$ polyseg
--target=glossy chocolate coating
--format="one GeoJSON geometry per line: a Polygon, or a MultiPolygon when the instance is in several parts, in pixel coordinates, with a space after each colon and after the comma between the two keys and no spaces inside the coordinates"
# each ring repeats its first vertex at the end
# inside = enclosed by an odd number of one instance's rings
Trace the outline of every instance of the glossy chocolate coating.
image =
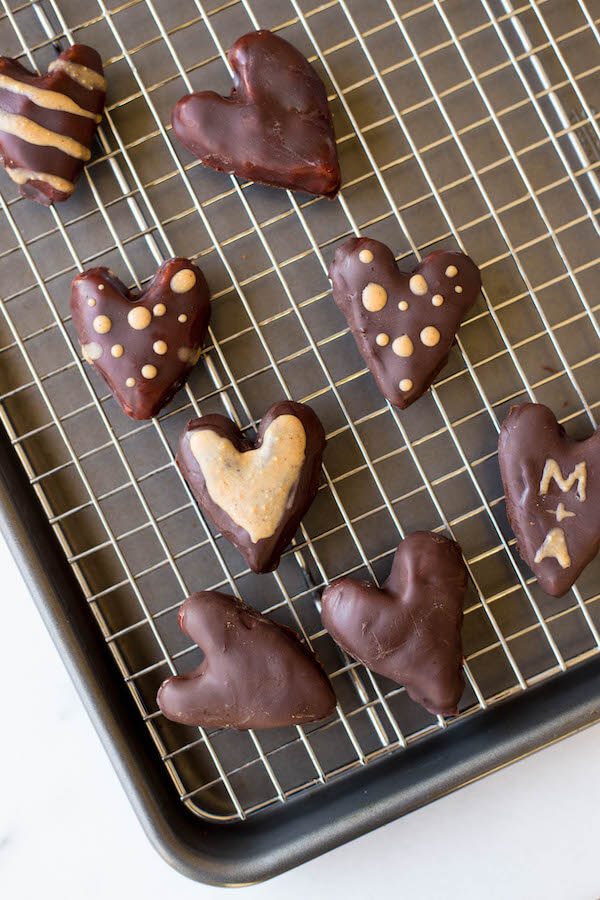
{"type": "Polygon", "coordinates": [[[397,548],[389,577],[381,589],[369,583],[347,578],[340,579],[329,586],[322,595],[322,621],[329,633],[340,646],[370,669],[404,686],[411,698],[434,714],[455,715],[463,691],[461,627],[468,576],[459,545],[453,541],[430,532],[413,532],[397,548]]]}
{"type": "Polygon", "coordinates": [[[300,725],[325,718],[334,711],[336,700],[331,684],[321,666],[291,629],[277,624],[237,599],[222,593],[207,591],[191,595],[180,608],[178,619],[180,627],[204,652],[205,658],[199,667],[188,674],[167,678],[158,691],[157,703],[164,715],[173,722],[209,728],[226,727],[241,729],[260,729],[300,725]]]}
{"type": "Polygon", "coordinates": [[[534,572],[542,589],[550,595],[559,597],[566,593],[600,549],[600,428],[584,441],[575,441],[568,438],[550,409],[543,405],[527,403],[512,408],[502,425],[498,447],[499,462],[506,498],[507,513],[521,557],[534,572]],[[545,473],[553,470],[567,483],[570,475],[574,473],[572,484],[562,484],[554,477],[543,478],[545,473]],[[555,540],[548,544],[547,537],[553,533],[555,540]],[[558,469],[546,464],[553,459],[558,469]]]}
{"type": "Polygon", "coordinates": [[[133,419],[148,419],[158,414],[182,386],[198,360],[210,318],[210,296],[207,284],[201,270],[187,259],[176,258],[167,261],[159,269],[146,290],[139,295],[131,291],[107,268],[96,268],[82,273],[73,280],[70,301],[73,320],[86,361],[94,365],[105,380],[125,413],[133,419]],[[172,289],[173,278],[185,278],[187,273],[194,283],[187,291],[177,292],[172,289]],[[110,331],[103,331],[106,324],[110,322],[110,331]]]}
{"type": "Polygon", "coordinates": [[[274,570],[278,566],[281,555],[294,536],[302,518],[313,501],[318,488],[322,457],[325,445],[325,434],[319,419],[309,406],[289,401],[283,401],[272,406],[261,419],[256,442],[248,441],[231,420],[218,414],[211,414],[189,422],[180,440],[177,462],[199,505],[225,537],[240,551],[253,571],[260,573],[274,570]],[[200,429],[208,429],[229,441],[238,452],[245,453],[261,446],[266,431],[278,416],[295,416],[302,424],[306,438],[305,458],[298,479],[289,493],[284,514],[272,535],[254,542],[247,531],[233,520],[210,496],[204,474],[190,447],[191,436],[200,429]]]}
{"type": "Polygon", "coordinates": [[[480,272],[474,262],[465,254],[448,251],[437,251],[430,254],[410,273],[400,272],[391,249],[378,241],[366,238],[352,238],[338,248],[329,272],[335,302],[345,316],[362,357],[373,375],[382,394],[394,405],[402,409],[408,407],[426,391],[447,361],[459,324],[478,296],[481,286],[480,272]],[[425,279],[425,292],[417,295],[410,288],[416,275],[416,282],[425,279]],[[365,290],[372,291],[372,306],[384,305],[379,309],[368,310],[363,299],[365,290]],[[395,352],[395,340],[408,337],[399,348],[405,355],[401,356],[395,352]],[[449,276],[445,273],[454,269],[458,274],[449,276]]]}
{"type": "Polygon", "coordinates": [[[180,99],[173,110],[172,121],[174,132],[187,149],[209,167],[247,179],[279,187],[332,197],[339,191],[340,177],[334,131],[325,88],[317,73],[300,52],[286,41],[267,30],[249,33],[238,39],[227,54],[234,73],[234,86],[228,99],[210,91],[189,94],[180,99]]]}
{"type": "Polygon", "coordinates": [[[73,65],[84,73],[86,69],[103,77],[103,68],[100,56],[93,48],[77,44],[62,52],[46,75],[40,76],[30,72],[16,60],[0,56],[0,152],[5,169],[20,186],[20,194],[46,206],[69,198],[82,171],[86,159],[76,157],[59,147],[28,141],[30,123],[74,141],[84,150],[90,151],[104,105],[106,92],[104,78],[99,79],[97,86],[87,87],[71,76],[61,64],[73,65]],[[66,103],[79,112],[53,108],[57,100],[44,99],[44,92],[51,92],[66,99],[66,103]],[[54,184],[34,175],[48,175],[58,181],[54,184]],[[15,82],[30,90],[30,96],[20,92],[15,82]],[[5,130],[9,120],[14,133],[5,130]]]}

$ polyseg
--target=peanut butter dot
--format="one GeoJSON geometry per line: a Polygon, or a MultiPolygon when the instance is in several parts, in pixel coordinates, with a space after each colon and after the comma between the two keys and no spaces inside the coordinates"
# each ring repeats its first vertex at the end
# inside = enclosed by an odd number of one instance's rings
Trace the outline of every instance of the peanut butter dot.
{"type": "Polygon", "coordinates": [[[381,333],[376,336],[376,342],[378,346],[384,347],[388,345],[390,339],[388,334],[384,333],[381,333]]]}
{"type": "Polygon", "coordinates": [[[187,318],[188,318],[186,314],[182,314],[178,316],[178,321],[183,324],[187,322],[187,318]]]}
{"type": "Polygon", "coordinates": [[[392,349],[395,354],[401,357],[410,357],[413,353],[414,348],[412,340],[408,335],[404,334],[393,341],[392,345],[392,349]]]}
{"type": "Polygon", "coordinates": [[[400,390],[404,392],[407,392],[411,390],[413,386],[413,381],[407,378],[401,380],[399,384],[400,390]]]}
{"type": "Polygon", "coordinates": [[[111,347],[111,355],[115,358],[119,358],[123,356],[124,350],[123,346],[119,344],[116,344],[111,347]]]}
{"type": "Polygon", "coordinates": [[[420,337],[421,341],[425,346],[432,347],[437,345],[440,340],[440,332],[435,326],[428,326],[421,330],[420,337]]]}
{"type": "Polygon", "coordinates": [[[377,312],[384,308],[387,302],[387,292],[381,285],[374,283],[369,283],[364,289],[362,293],[362,302],[365,308],[371,312],[377,312]]]}
{"type": "Polygon", "coordinates": [[[444,302],[444,298],[443,296],[439,294],[435,294],[432,298],[432,304],[437,307],[441,306],[444,302]]]}
{"type": "Polygon", "coordinates": [[[408,302],[405,300],[403,300],[398,303],[398,306],[399,310],[404,311],[408,310],[409,306],[408,302]]]}
{"type": "Polygon", "coordinates": [[[458,270],[456,266],[452,265],[451,265],[446,268],[445,273],[446,276],[451,278],[456,276],[458,274],[458,270]]]}
{"type": "Polygon", "coordinates": [[[167,353],[168,347],[167,343],[163,340],[158,340],[153,345],[153,351],[159,355],[164,355],[167,353]]]}
{"type": "Polygon", "coordinates": [[[152,365],[144,365],[141,371],[143,377],[148,380],[154,379],[157,375],[158,371],[156,367],[152,365]]]}
{"type": "Polygon", "coordinates": [[[462,286],[458,285],[456,285],[455,288],[455,292],[460,294],[461,292],[462,294],[463,290],[462,286]]]}
{"type": "Polygon", "coordinates": [[[129,377],[126,381],[126,386],[130,388],[134,387],[136,384],[136,379],[132,377],[129,377]]]}
{"type": "Polygon", "coordinates": [[[104,315],[100,315],[95,318],[93,322],[93,327],[96,332],[100,334],[105,334],[111,331],[112,325],[110,318],[104,315]]]}
{"type": "Polygon", "coordinates": [[[359,259],[362,263],[367,264],[371,263],[373,260],[373,253],[369,250],[365,248],[359,252],[359,259]]]}
{"type": "Polygon", "coordinates": [[[97,302],[95,298],[91,297],[89,299],[88,297],[87,303],[89,307],[95,307],[97,302]]]}
{"type": "Polygon", "coordinates": [[[159,303],[154,306],[153,311],[154,316],[159,317],[165,315],[166,311],[166,307],[164,303],[159,303]]]}
{"type": "Polygon", "coordinates": [[[128,314],[128,324],[135,330],[143,330],[148,327],[152,318],[150,311],[146,307],[138,306],[130,310],[128,314]]]}
{"type": "Polygon", "coordinates": [[[173,275],[170,282],[170,289],[175,293],[186,293],[194,287],[196,283],[196,274],[190,269],[182,269],[173,275]]]}
{"type": "Polygon", "coordinates": [[[426,294],[428,290],[428,286],[426,281],[424,277],[420,274],[412,275],[409,281],[409,287],[412,293],[418,296],[422,296],[426,294]]]}

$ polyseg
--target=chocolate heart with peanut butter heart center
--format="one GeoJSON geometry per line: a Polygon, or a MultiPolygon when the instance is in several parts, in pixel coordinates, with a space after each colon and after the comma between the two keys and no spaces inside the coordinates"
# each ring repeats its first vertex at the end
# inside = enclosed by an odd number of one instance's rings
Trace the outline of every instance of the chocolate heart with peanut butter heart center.
{"type": "Polygon", "coordinates": [[[329,272],[332,283],[334,300],[346,318],[362,357],[373,375],[381,392],[395,407],[406,408],[423,394],[446,363],[459,324],[478,296],[481,286],[479,270],[470,257],[458,252],[437,251],[428,255],[412,273],[400,272],[390,249],[380,242],[365,238],[351,238],[337,250],[329,272]]]}
{"type": "Polygon", "coordinates": [[[559,597],[566,593],[600,549],[600,428],[584,441],[575,441],[568,438],[550,409],[542,405],[527,403],[511,409],[501,428],[498,450],[500,468],[505,491],[507,514],[516,539],[520,555],[535,574],[542,589],[550,595],[559,597]]]}
{"type": "Polygon", "coordinates": [[[199,357],[210,319],[210,299],[209,290],[201,270],[187,259],[177,258],[164,262],[145,291],[138,296],[129,291],[111,271],[105,268],[92,269],[82,273],[73,280],[71,294],[71,312],[84,358],[100,372],[126,414],[135,419],[148,419],[158,414],[184,383],[199,357]]]}
{"type": "Polygon", "coordinates": [[[322,618],[324,626],[339,645],[371,670],[404,685],[409,695],[433,714],[455,715],[463,689],[461,628],[463,616],[463,603],[467,587],[467,573],[458,543],[429,532],[414,532],[397,547],[389,577],[381,589],[371,584],[348,578],[339,579],[326,589],[322,597],[322,618]]]}
{"type": "Polygon", "coordinates": [[[324,85],[315,71],[302,54],[286,41],[268,31],[257,31],[241,37],[227,53],[234,73],[234,85],[229,99],[212,92],[192,93],[181,98],[173,109],[172,122],[176,137],[206,166],[255,181],[285,188],[303,190],[316,195],[334,196],[339,189],[340,175],[333,126],[324,85]]]}
{"type": "Polygon", "coordinates": [[[178,617],[180,628],[204,651],[205,659],[198,668],[186,675],[167,678],[158,691],[157,702],[164,716],[177,723],[207,727],[230,727],[239,729],[284,727],[306,723],[325,718],[334,711],[336,700],[330,682],[319,664],[291,629],[279,625],[233,597],[217,592],[207,591],[191,595],[181,606],[178,617]]]}
{"type": "Polygon", "coordinates": [[[106,86],[101,59],[95,49],[82,45],[74,45],[62,53],[49,67],[46,76],[34,75],[14,59],[0,56],[0,152],[4,166],[11,179],[19,185],[21,194],[44,205],[65,200],[71,195],[84,164],[90,158],[92,142],[104,107],[106,86]]]}
{"type": "Polygon", "coordinates": [[[298,403],[284,401],[270,408],[262,419],[256,443],[247,440],[231,420],[219,415],[208,415],[190,422],[181,438],[177,461],[198,502],[220,530],[242,553],[253,570],[258,572],[269,571],[277,566],[281,554],[293,537],[302,517],[310,505],[317,490],[325,436],[321,423],[310,408],[298,403]]]}

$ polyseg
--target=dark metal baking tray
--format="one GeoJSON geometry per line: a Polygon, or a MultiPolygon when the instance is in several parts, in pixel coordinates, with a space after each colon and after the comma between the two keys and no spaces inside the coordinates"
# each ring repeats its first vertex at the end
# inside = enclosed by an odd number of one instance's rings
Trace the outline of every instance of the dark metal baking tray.
{"type": "Polygon", "coordinates": [[[162,855],[187,875],[215,884],[242,884],[269,877],[396,817],[600,718],[600,563],[594,562],[565,599],[546,598],[519,559],[506,521],[495,452],[498,426],[511,403],[532,397],[553,407],[572,435],[589,434],[600,406],[597,300],[599,169],[597,10],[591,2],[347,2],[148,0],[52,0],[30,3],[0,1],[0,42],[3,52],[42,68],[71,40],[95,44],[106,60],[110,86],[107,114],[96,153],[75,196],[64,207],[44,211],[18,198],[7,178],[0,179],[0,412],[5,428],[0,447],[2,528],[145,829],[162,855]],[[278,29],[314,60],[330,89],[345,182],[341,200],[330,203],[238,183],[198,167],[172,140],[168,115],[175,99],[191,87],[229,88],[222,49],[256,25],[278,29]],[[321,628],[317,605],[324,582],[344,572],[384,578],[399,536],[418,527],[454,534],[463,547],[472,577],[464,628],[468,688],[452,723],[430,716],[410,701],[403,689],[369,673],[340,652],[321,628]],[[324,724],[257,734],[177,728],[159,717],[155,689],[169,671],[185,671],[199,660],[176,627],[176,609],[187,592],[223,586],[303,633],[330,673],[340,703],[335,717],[324,724]],[[224,410],[251,429],[266,407],[286,395],[311,403],[329,436],[321,491],[276,575],[252,576],[234,550],[202,520],[172,462],[177,435],[192,414],[224,410]],[[390,243],[406,267],[436,246],[463,246],[482,266],[485,294],[460,331],[458,344],[432,392],[402,414],[389,408],[377,392],[330,297],[325,271],[336,244],[357,229],[390,243]],[[162,257],[190,255],[203,267],[213,290],[213,322],[209,345],[186,390],[152,423],[130,423],[80,358],[68,314],[68,284],[79,269],[105,263],[134,285],[147,282],[162,257]]]}

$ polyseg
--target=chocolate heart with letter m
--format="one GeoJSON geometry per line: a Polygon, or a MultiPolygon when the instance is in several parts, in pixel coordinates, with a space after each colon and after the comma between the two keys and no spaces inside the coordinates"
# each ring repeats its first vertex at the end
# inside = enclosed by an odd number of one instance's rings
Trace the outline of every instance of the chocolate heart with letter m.
{"type": "Polygon", "coordinates": [[[29,71],[14,59],[0,57],[0,151],[4,167],[11,179],[19,185],[21,195],[45,205],[65,200],[74,192],[75,183],[91,153],[91,146],[104,106],[106,87],[101,58],[93,48],[76,44],[65,51],[50,65],[46,75],[39,76],[29,71]]]}
{"type": "Polygon", "coordinates": [[[162,265],[145,291],[138,295],[133,293],[107,268],[96,268],[82,273],[73,280],[70,301],[73,320],[86,361],[95,367],[106,381],[125,413],[133,419],[148,419],[158,414],[184,383],[199,358],[210,318],[210,303],[209,290],[201,270],[187,259],[175,257],[162,265]]]}
{"type": "Polygon", "coordinates": [[[186,95],[177,102],[172,115],[173,130],[182,144],[206,166],[251,180],[279,187],[333,197],[340,187],[340,174],[332,121],[324,85],[315,71],[301,53],[286,41],[267,30],[244,34],[227,53],[234,75],[234,86],[228,99],[210,91],[186,95]]]}
{"type": "Polygon", "coordinates": [[[159,708],[168,719],[181,724],[242,729],[282,727],[306,723],[325,718],[334,711],[336,700],[330,682],[319,664],[291,629],[279,625],[233,597],[217,592],[208,591],[191,595],[181,606],[178,617],[180,628],[204,651],[205,659],[198,668],[186,675],[170,677],[160,687],[157,697],[159,708]]]}
{"type": "Polygon", "coordinates": [[[584,441],[575,441],[568,438],[550,409],[542,405],[527,403],[511,409],[501,428],[498,449],[500,467],[505,493],[508,518],[516,538],[520,555],[535,574],[542,589],[550,595],[559,597],[566,593],[600,548],[600,428],[584,441]]]}
{"type": "Polygon", "coordinates": [[[470,257],[458,252],[437,251],[428,255],[412,273],[401,272],[390,249],[380,242],[365,238],[351,238],[336,251],[329,275],[332,282],[334,300],[345,316],[363,358],[374,377],[381,392],[395,407],[406,408],[423,394],[446,363],[459,324],[478,296],[481,286],[479,270],[470,257]]]}
{"type": "Polygon", "coordinates": [[[430,532],[415,532],[407,536],[397,548],[389,577],[381,589],[369,583],[345,577],[334,582],[324,592],[322,598],[322,621],[329,633],[340,646],[370,669],[404,686],[410,697],[434,714],[455,715],[463,689],[461,628],[463,617],[463,603],[467,587],[467,573],[458,543],[430,532]]]}
{"type": "Polygon", "coordinates": [[[320,421],[310,407],[285,400],[271,407],[261,421],[256,443],[248,441],[231,420],[216,413],[190,421],[181,437],[177,462],[197,501],[224,536],[234,544],[255,572],[271,571],[277,567],[282,552],[290,542],[317,492],[325,435],[320,421]]]}

